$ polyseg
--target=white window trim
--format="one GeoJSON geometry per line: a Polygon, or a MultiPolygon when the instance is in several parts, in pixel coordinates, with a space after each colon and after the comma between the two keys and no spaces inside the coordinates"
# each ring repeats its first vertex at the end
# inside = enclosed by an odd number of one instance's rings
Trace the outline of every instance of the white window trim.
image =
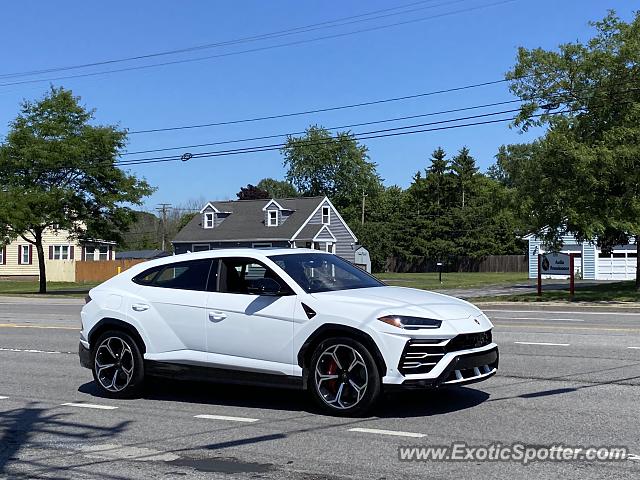
{"type": "Polygon", "coordinates": [[[58,245],[53,245],[53,253],[52,260],[70,260],[70,256],[71,246],[70,244],[56,244],[58,245]],[[62,250],[65,246],[67,250],[66,253],[66,257],[63,257],[62,252],[62,250]],[[56,248],[59,249],[59,258],[56,258],[56,248]]]}
{"type": "Polygon", "coordinates": [[[276,206],[278,210],[284,210],[284,209],[275,199],[271,199],[263,208],[262,210],[265,211],[269,209],[271,205],[275,205],[276,206]]]}
{"type": "Polygon", "coordinates": [[[215,213],[213,212],[206,212],[204,213],[203,224],[203,228],[207,229],[211,229],[214,228],[215,224],[215,213]],[[209,227],[209,219],[211,220],[210,225],[209,227]]]}
{"type": "Polygon", "coordinates": [[[106,261],[110,260],[110,250],[108,244],[107,246],[103,245],[99,245],[97,246],[98,254],[98,261],[106,261]],[[102,260],[102,256],[103,254],[100,250],[104,248],[106,248],[107,249],[106,254],[106,259],[102,260]]]}
{"type": "Polygon", "coordinates": [[[19,265],[30,265],[29,259],[30,257],[31,246],[32,245],[29,244],[25,245],[20,245],[19,265]],[[24,261],[25,253],[26,251],[27,260],[26,262],[24,261]]]}
{"type": "Polygon", "coordinates": [[[273,209],[267,211],[267,226],[271,227],[276,226],[278,226],[278,210],[273,209]],[[273,218],[271,213],[275,213],[275,217],[273,218]]]}
{"type": "Polygon", "coordinates": [[[4,263],[4,258],[5,248],[4,246],[0,246],[0,265],[3,265],[4,263]]]}
{"type": "Polygon", "coordinates": [[[330,225],[331,221],[331,210],[330,206],[326,205],[323,205],[321,211],[321,221],[323,225],[330,225]],[[327,213],[326,215],[327,219],[326,223],[325,221],[325,208],[327,213]]]}

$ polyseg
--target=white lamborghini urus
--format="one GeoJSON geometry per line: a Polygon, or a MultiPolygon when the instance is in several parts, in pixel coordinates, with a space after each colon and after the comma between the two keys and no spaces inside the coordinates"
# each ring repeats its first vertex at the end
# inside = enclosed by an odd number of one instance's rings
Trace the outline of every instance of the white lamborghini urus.
{"type": "Polygon", "coordinates": [[[421,389],[483,381],[496,373],[498,366],[498,349],[491,336],[492,323],[478,308],[460,299],[421,290],[388,286],[334,254],[304,249],[229,249],[178,255],[139,264],[91,290],[81,314],[82,326],[79,350],[81,365],[91,369],[96,383],[104,394],[115,398],[139,394],[145,377],[159,375],[183,378],[299,387],[308,390],[324,411],[339,415],[364,414],[380,396],[382,389],[403,388],[421,389]]]}

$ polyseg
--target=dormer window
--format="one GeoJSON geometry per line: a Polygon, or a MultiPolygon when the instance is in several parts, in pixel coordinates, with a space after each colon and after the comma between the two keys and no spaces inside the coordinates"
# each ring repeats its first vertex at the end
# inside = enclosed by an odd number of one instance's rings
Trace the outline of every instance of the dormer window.
{"type": "Polygon", "coordinates": [[[322,209],[322,224],[325,225],[329,225],[330,223],[330,207],[328,206],[323,206],[322,209]]]}
{"type": "Polygon", "coordinates": [[[276,210],[269,210],[268,213],[268,221],[267,225],[270,227],[274,226],[278,226],[278,211],[276,210]]]}
{"type": "Polygon", "coordinates": [[[203,227],[207,229],[215,228],[214,227],[214,213],[212,212],[208,212],[204,214],[204,220],[203,227]]]}

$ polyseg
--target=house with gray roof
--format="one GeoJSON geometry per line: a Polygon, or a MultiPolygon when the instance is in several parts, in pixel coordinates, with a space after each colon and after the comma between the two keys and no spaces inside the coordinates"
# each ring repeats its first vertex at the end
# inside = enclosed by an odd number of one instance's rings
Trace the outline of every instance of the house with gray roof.
{"type": "Polygon", "coordinates": [[[292,198],[208,202],[200,211],[176,236],[172,242],[175,254],[222,248],[250,247],[259,248],[277,247],[294,248],[310,248],[334,253],[351,262],[355,262],[355,253],[359,246],[356,237],[334,206],[327,197],[300,197],[292,198]]]}

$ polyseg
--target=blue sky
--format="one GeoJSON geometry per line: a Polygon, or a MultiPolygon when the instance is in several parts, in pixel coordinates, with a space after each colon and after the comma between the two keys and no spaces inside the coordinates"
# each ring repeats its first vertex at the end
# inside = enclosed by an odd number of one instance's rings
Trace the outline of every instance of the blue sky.
{"type": "MultiPolygon", "coordinates": [[[[287,37],[91,69],[85,72],[242,51],[464,10],[456,13],[379,30],[280,48],[154,68],[51,82],[71,89],[88,106],[96,109],[96,123],[115,124],[135,130],[240,119],[340,105],[414,94],[500,79],[514,63],[517,46],[552,48],[563,42],[588,39],[593,33],[587,22],[604,17],[607,8],[613,8],[625,19],[631,19],[634,2],[619,0],[521,0],[475,9],[499,0],[434,0],[407,7],[415,12],[287,37]]],[[[113,1],[105,2],[10,2],[4,5],[0,41],[5,46],[0,75],[132,56],[241,38],[352,16],[415,2],[352,1],[165,1],[113,1]]],[[[313,123],[329,127],[470,106],[512,99],[505,84],[386,104],[268,121],[161,133],[130,135],[129,151],[177,146],[300,131],[313,123]]],[[[240,187],[267,177],[284,178],[281,154],[273,152],[136,166],[130,170],[159,188],[144,204],[150,209],[160,202],[179,204],[195,198],[221,199],[234,198],[240,187]]],[[[534,134],[521,135],[504,123],[364,141],[386,184],[407,186],[415,172],[426,167],[431,150],[441,145],[450,155],[464,145],[468,146],[483,170],[492,164],[498,145],[532,140],[534,134]]],[[[0,86],[0,134],[3,138],[21,100],[40,97],[48,87],[48,82],[0,86]]],[[[451,118],[457,115],[444,115],[397,124],[354,128],[355,132],[451,118]]],[[[72,71],[29,78],[46,78],[82,72],[72,71]]],[[[190,152],[217,149],[204,147],[190,152]]]]}

